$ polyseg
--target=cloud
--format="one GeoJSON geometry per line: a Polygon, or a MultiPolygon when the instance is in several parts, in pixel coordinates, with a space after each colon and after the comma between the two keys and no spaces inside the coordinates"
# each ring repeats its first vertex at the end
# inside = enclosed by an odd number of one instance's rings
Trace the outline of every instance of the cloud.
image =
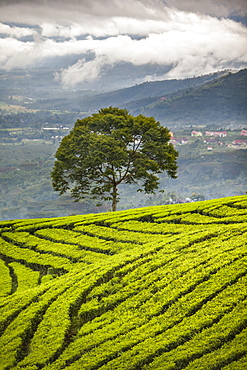
{"type": "Polygon", "coordinates": [[[167,66],[172,65],[173,67],[166,77],[173,78],[209,73],[219,69],[232,68],[238,63],[245,67],[247,62],[246,43],[247,30],[242,26],[231,21],[220,21],[215,18],[213,22],[208,18],[203,20],[194,15],[194,23],[189,22],[178,25],[162,33],[157,34],[153,33],[146,37],[139,40],[135,40],[126,35],[119,35],[115,37],[110,37],[101,41],[91,39],[85,49],[95,53],[95,57],[93,61],[88,61],[82,60],[74,66],[61,71],[60,78],[63,83],[69,85],[94,78],[99,77],[102,70],[105,65],[113,65],[123,61],[134,65],[155,64],[167,66]]]}
{"type": "Polygon", "coordinates": [[[163,77],[176,78],[207,73],[226,68],[247,67],[247,50],[246,46],[247,30],[242,24],[222,17],[231,14],[246,14],[246,2],[241,0],[232,1],[228,0],[217,1],[209,0],[202,2],[195,0],[121,0],[89,0],[63,0],[40,1],[36,0],[0,0],[1,21],[0,32],[8,36],[0,38],[0,67],[7,69],[16,68],[24,68],[49,58],[68,56],[77,56],[77,62],[56,73],[56,79],[60,80],[64,85],[74,85],[80,82],[90,81],[101,77],[105,70],[119,63],[124,62],[137,66],[148,64],[164,66],[171,66],[171,71],[163,77]],[[6,24],[9,20],[22,23],[15,26],[6,24]],[[24,36],[31,36],[33,40],[23,41],[24,36]]]}
{"type": "Polygon", "coordinates": [[[202,1],[194,0],[168,0],[164,1],[160,0],[82,0],[48,0],[0,0],[1,18],[1,22],[15,22],[36,24],[42,22],[74,22],[80,23],[90,19],[93,20],[102,18],[109,19],[113,17],[131,17],[137,19],[158,19],[166,13],[167,7],[174,8],[181,11],[194,12],[220,17],[226,17],[230,14],[239,14],[243,16],[247,14],[247,5],[246,0],[206,0],[202,1]]]}
{"type": "Polygon", "coordinates": [[[78,60],[78,62],[67,69],[62,70],[60,73],[56,73],[55,75],[55,79],[61,81],[63,85],[68,86],[73,86],[81,82],[93,81],[94,80],[100,76],[100,72],[102,67],[104,64],[104,58],[102,58],[98,57],[97,59],[87,62],[86,63],[85,59],[78,60]]]}
{"type": "Polygon", "coordinates": [[[43,22],[70,23],[75,23],[82,24],[85,22],[107,21],[113,17],[130,17],[138,19],[142,19],[159,18],[161,13],[166,12],[166,7],[161,0],[82,0],[79,1],[75,0],[52,0],[48,1],[30,0],[0,1],[1,16],[0,18],[2,22],[11,22],[35,24],[39,24],[43,22]]]}
{"type": "Polygon", "coordinates": [[[36,31],[27,27],[22,27],[8,26],[10,25],[0,23],[0,34],[2,34],[17,38],[20,38],[28,36],[32,36],[36,34],[36,31]]]}

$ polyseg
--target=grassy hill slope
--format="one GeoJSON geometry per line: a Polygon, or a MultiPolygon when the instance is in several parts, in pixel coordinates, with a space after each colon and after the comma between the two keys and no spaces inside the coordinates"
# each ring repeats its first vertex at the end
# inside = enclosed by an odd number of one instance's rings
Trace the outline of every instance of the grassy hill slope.
{"type": "Polygon", "coordinates": [[[247,195],[181,205],[159,206],[118,212],[46,219],[1,221],[0,251],[1,255],[0,266],[1,275],[0,296],[0,369],[50,370],[137,369],[211,370],[216,369],[229,370],[244,369],[247,363],[247,195]]]}

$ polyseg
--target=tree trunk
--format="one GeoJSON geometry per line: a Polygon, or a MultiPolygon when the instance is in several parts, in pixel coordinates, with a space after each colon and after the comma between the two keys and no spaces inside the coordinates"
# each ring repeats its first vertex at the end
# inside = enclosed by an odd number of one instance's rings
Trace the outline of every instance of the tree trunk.
{"type": "Polygon", "coordinates": [[[112,199],[112,211],[116,211],[117,207],[117,197],[118,193],[117,192],[117,188],[116,184],[113,184],[112,199]]]}

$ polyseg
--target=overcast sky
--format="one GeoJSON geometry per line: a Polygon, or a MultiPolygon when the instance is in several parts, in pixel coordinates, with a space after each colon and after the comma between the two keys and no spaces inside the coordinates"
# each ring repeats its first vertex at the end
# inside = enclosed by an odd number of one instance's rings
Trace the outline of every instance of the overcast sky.
{"type": "Polygon", "coordinates": [[[75,85],[80,82],[91,81],[100,78],[103,68],[110,68],[120,62],[127,62],[136,66],[148,64],[164,66],[171,66],[170,72],[164,74],[163,78],[180,78],[209,73],[222,69],[231,68],[247,68],[247,29],[244,21],[247,15],[247,0],[241,0],[131,0],[0,0],[0,67],[9,70],[13,68],[26,68],[51,59],[55,57],[73,56],[73,62],[69,65],[57,72],[55,77],[65,85],[75,85]]]}

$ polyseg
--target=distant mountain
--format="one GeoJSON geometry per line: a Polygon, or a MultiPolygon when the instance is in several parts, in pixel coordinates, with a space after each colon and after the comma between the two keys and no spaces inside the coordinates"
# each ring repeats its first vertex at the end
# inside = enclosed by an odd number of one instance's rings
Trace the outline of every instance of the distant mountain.
{"type": "MultiPolygon", "coordinates": [[[[97,110],[104,107],[111,106],[123,106],[133,102],[138,102],[142,99],[151,98],[156,98],[162,95],[166,94],[170,94],[190,88],[203,85],[208,82],[217,79],[227,73],[223,71],[211,74],[198,77],[184,79],[178,80],[176,79],[159,81],[147,82],[130,87],[106,93],[86,98],[87,97],[83,97],[78,103],[82,111],[88,109],[92,111],[97,110]]],[[[135,103],[133,105],[135,108],[135,103]]]]}
{"type": "MultiPolygon", "coordinates": [[[[29,75],[23,76],[19,71],[15,71],[8,75],[0,74],[2,85],[0,89],[0,96],[3,102],[10,104],[18,104],[22,95],[23,107],[41,110],[55,110],[76,113],[83,117],[95,112],[104,107],[115,106],[128,109],[134,115],[142,114],[153,117],[169,127],[203,124],[224,127],[230,124],[247,124],[247,69],[237,71],[224,71],[192,78],[147,82],[109,92],[100,93],[99,90],[80,90],[62,89],[55,80],[49,86],[45,77],[49,71],[35,70],[28,81],[29,75]],[[15,103],[13,97],[20,99],[15,103]],[[35,85],[29,81],[35,81],[35,85]]],[[[124,79],[124,74],[120,79],[124,79]]]]}
{"type": "Polygon", "coordinates": [[[247,124],[247,69],[234,73],[230,73],[218,77],[206,82],[199,86],[194,86],[183,90],[153,98],[152,97],[129,103],[125,106],[131,113],[136,114],[141,113],[148,116],[152,116],[164,123],[181,126],[191,124],[222,125],[233,123],[247,124]]]}
{"type": "MultiPolygon", "coordinates": [[[[226,71],[222,71],[213,74],[205,75],[198,77],[176,80],[165,80],[141,83],[127,88],[114,89],[114,91],[102,92],[83,90],[77,90],[71,91],[67,89],[48,89],[45,93],[43,91],[39,93],[43,95],[37,98],[33,103],[28,105],[28,107],[38,109],[50,109],[74,111],[87,112],[92,112],[97,111],[101,108],[111,106],[125,106],[130,103],[148,98],[156,98],[165,94],[176,93],[185,89],[197,86],[200,86],[221,76],[227,73],[226,71]]],[[[38,77],[37,70],[33,77],[35,82],[38,77]]],[[[124,79],[126,72],[123,76],[119,70],[120,79],[124,79]]],[[[125,72],[126,68],[122,68],[125,72]]],[[[135,80],[133,77],[133,83],[135,80]]],[[[150,101],[148,100],[148,105],[150,101]]]]}
{"type": "Polygon", "coordinates": [[[103,107],[112,106],[118,106],[122,108],[127,108],[132,114],[137,115],[141,113],[148,116],[153,116],[162,123],[171,126],[175,125],[179,126],[201,124],[219,126],[232,123],[247,123],[247,70],[245,69],[234,73],[229,71],[221,72],[203,76],[181,80],[168,80],[144,83],[132,87],[90,97],[84,97],[77,103],[82,111],[88,110],[93,112],[103,107]]]}

